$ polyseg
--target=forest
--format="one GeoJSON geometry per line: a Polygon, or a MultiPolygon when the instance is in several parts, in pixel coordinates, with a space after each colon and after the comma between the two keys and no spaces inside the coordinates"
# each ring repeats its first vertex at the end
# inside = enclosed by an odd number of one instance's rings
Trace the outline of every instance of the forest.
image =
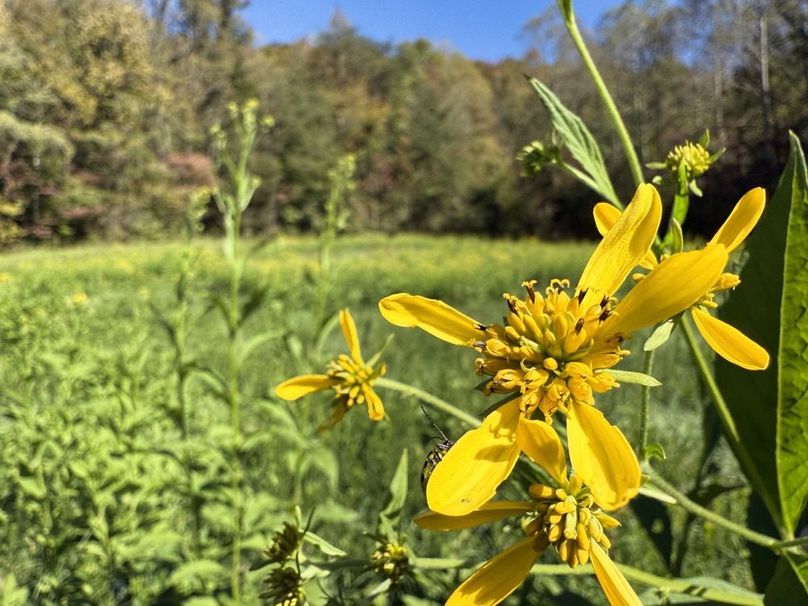
{"type": "MultiPolygon", "coordinates": [[[[338,9],[325,32],[293,44],[258,45],[241,14],[244,0],[5,0],[0,9],[0,239],[5,243],[169,238],[181,232],[195,196],[216,184],[217,172],[211,159],[210,128],[226,115],[228,104],[254,99],[276,122],[271,134],[260,141],[251,168],[262,181],[243,223],[247,234],[305,233],[322,228],[330,172],[347,153],[355,157],[354,187],[341,226],[348,231],[471,233],[494,236],[585,237],[584,220],[596,199],[563,169],[549,120],[524,76],[538,77],[588,124],[601,145],[609,171],[620,165],[619,146],[581,63],[555,12],[540,13],[522,29],[524,55],[494,63],[475,61],[423,39],[394,45],[364,37],[338,9]],[[519,161],[520,149],[537,140],[549,154],[538,166],[519,161]]],[[[606,13],[595,31],[584,34],[633,136],[642,163],[662,162],[672,148],[710,132],[711,152],[727,147],[718,170],[703,176],[711,205],[693,204],[689,231],[708,234],[743,191],[742,178],[772,186],[788,154],[788,129],[804,140],[808,130],[808,8],[801,0],[627,1],[606,13]]],[[[206,230],[219,231],[212,200],[205,218],[206,230]]],[[[623,200],[632,192],[629,180],[615,182],[623,200]]]]}

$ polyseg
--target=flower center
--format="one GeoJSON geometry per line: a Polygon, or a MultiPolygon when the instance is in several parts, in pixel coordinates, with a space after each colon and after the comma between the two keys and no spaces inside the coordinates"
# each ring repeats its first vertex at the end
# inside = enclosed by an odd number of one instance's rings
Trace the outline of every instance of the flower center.
{"type": "Polygon", "coordinates": [[[613,528],[619,526],[619,522],[596,506],[588,489],[582,486],[580,481],[574,474],[565,488],[556,488],[539,484],[530,485],[529,491],[536,503],[535,517],[527,523],[525,530],[526,534],[536,536],[539,541],[551,544],[557,549],[560,558],[568,563],[571,568],[589,561],[591,545],[593,540],[609,550],[611,543],[604,532],[604,528],[613,528]]]}
{"type": "Polygon", "coordinates": [[[394,583],[398,581],[401,576],[409,572],[409,562],[407,550],[401,545],[394,543],[386,543],[378,548],[371,557],[374,568],[378,574],[388,578],[394,583]]]}
{"type": "Polygon", "coordinates": [[[371,388],[373,381],[385,373],[386,369],[384,363],[376,369],[360,363],[345,354],[340,354],[338,358],[328,363],[327,374],[333,381],[332,389],[336,392],[336,397],[348,408],[356,404],[363,404],[366,399],[365,390],[371,388]]]}
{"type": "Polygon", "coordinates": [[[547,416],[562,407],[570,396],[584,402],[593,403],[592,391],[606,391],[616,384],[609,373],[596,374],[595,370],[613,367],[628,352],[621,350],[619,339],[604,339],[599,333],[600,326],[612,312],[614,300],[604,297],[593,305],[585,290],[570,296],[568,280],[553,279],[543,295],[534,290],[535,281],[524,282],[527,295],[523,300],[507,293],[503,295],[509,310],[503,325],[485,326],[487,340],[476,343],[476,348],[482,355],[475,363],[477,372],[494,377],[485,386],[486,393],[520,391],[525,412],[531,413],[538,406],[547,416]]]}

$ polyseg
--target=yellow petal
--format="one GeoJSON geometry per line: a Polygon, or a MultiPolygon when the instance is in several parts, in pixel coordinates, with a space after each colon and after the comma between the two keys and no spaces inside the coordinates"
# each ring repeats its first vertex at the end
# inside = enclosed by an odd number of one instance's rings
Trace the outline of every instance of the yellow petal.
{"type": "Polygon", "coordinates": [[[593,498],[603,509],[612,510],[621,507],[637,494],[640,485],[641,475],[639,463],[633,450],[620,429],[608,422],[600,411],[588,404],[572,402],[568,408],[567,427],[568,443],[571,463],[575,474],[590,488],[593,498]]]}
{"type": "Polygon", "coordinates": [[[355,323],[348,309],[344,309],[339,311],[339,320],[345,340],[350,349],[352,360],[362,363],[361,350],[355,323]]]}
{"type": "MultiPolygon", "coordinates": [[[[621,215],[621,211],[612,204],[605,202],[600,202],[595,205],[593,209],[593,214],[597,230],[603,237],[607,234],[617,222],[621,215]]],[[[639,265],[644,268],[649,269],[653,269],[658,263],[657,259],[653,251],[649,249],[645,256],[640,260],[639,265]]]]}
{"type": "Polygon", "coordinates": [[[471,318],[441,301],[404,293],[387,296],[379,302],[380,312],[387,321],[395,325],[405,327],[418,327],[438,338],[456,345],[468,345],[485,338],[485,331],[479,328],[480,324],[471,318]]]}
{"type": "Polygon", "coordinates": [[[764,209],[766,194],[763,188],[758,187],[751,190],[742,196],[727,219],[715,234],[709,244],[723,244],[729,253],[742,243],[757,223],[764,209]]]}
{"type": "Polygon", "coordinates": [[[498,604],[514,591],[525,579],[539,554],[534,537],[529,537],[521,541],[487,562],[457,588],[447,601],[445,606],[494,606],[498,604]]]}
{"type": "Polygon", "coordinates": [[[762,370],[768,367],[769,361],[769,355],[765,349],[747,337],[739,330],[704,311],[694,308],[691,313],[699,331],[705,340],[715,352],[728,361],[748,370],[762,370]]]}
{"type": "Polygon", "coordinates": [[[496,501],[483,504],[478,510],[463,516],[447,516],[430,511],[422,512],[415,516],[414,521],[418,527],[429,530],[442,531],[470,528],[490,523],[509,517],[519,516],[535,509],[535,503],[531,501],[496,501]]]}
{"type": "Polygon", "coordinates": [[[302,375],[287,380],[278,385],[275,390],[276,395],[285,400],[292,401],[314,392],[330,388],[332,384],[331,379],[326,375],[302,375]]]}
{"type": "Polygon", "coordinates": [[[521,450],[527,454],[531,459],[546,470],[559,484],[564,485],[567,481],[566,457],[560,440],[555,430],[547,423],[543,421],[522,419],[519,423],[517,429],[517,441],[521,450]]]}
{"type": "Polygon", "coordinates": [[[644,184],[639,186],[631,202],[597,247],[584,270],[578,285],[579,290],[591,290],[602,295],[611,296],[620,286],[631,271],[643,259],[653,243],[661,219],[661,203],[659,195],[652,185],[644,184]]]}
{"type": "Polygon", "coordinates": [[[380,421],[384,419],[385,413],[381,399],[371,387],[365,387],[364,392],[368,408],[368,415],[371,420],[380,421]]]}
{"type": "Polygon", "coordinates": [[[427,503],[431,510],[449,516],[463,516],[478,509],[493,497],[499,484],[508,477],[521,452],[516,440],[516,430],[520,417],[520,401],[517,399],[504,405],[487,416],[480,427],[466,433],[454,444],[435,468],[429,479],[426,490],[427,503]]]}
{"type": "Polygon", "coordinates": [[[597,578],[611,606],[643,606],[641,602],[631,586],[619,569],[609,557],[605,549],[593,541],[590,553],[592,564],[597,578]]]}
{"type": "Polygon", "coordinates": [[[706,294],[720,276],[727,261],[727,253],[724,245],[712,245],[700,250],[674,254],[665,259],[651,272],[638,282],[618,304],[613,315],[601,326],[600,335],[620,334],[627,337],[635,331],[665,320],[683,311],[694,304],[706,294]]]}

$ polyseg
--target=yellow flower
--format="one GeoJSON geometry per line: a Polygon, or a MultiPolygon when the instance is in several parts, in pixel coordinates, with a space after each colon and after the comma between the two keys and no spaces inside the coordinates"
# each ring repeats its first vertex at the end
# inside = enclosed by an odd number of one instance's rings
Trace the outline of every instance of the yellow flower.
{"type": "Polygon", "coordinates": [[[707,149],[699,143],[693,143],[686,141],[684,145],[678,145],[671,151],[667,155],[665,164],[670,171],[676,176],[681,165],[685,166],[688,182],[704,174],[709,168],[711,164],[711,156],[707,149]]]}
{"type": "Polygon", "coordinates": [[[496,501],[483,504],[479,509],[463,516],[449,516],[427,511],[415,517],[416,524],[423,528],[440,531],[473,527],[513,516],[523,516],[525,520],[522,527],[527,537],[487,562],[458,587],[446,602],[447,606],[473,605],[478,606],[494,606],[503,600],[520,585],[541,553],[552,544],[561,559],[572,568],[590,562],[611,606],[638,606],[642,603],[608,554],[611,544],[603,529],[616,527],[620,524],[604,511],[594,496],[575,474],[568,478],[563,447],[556,433],[550,425],[542,421],[527,421],[519,426],[518,438],[528,456],[547,470],[554,482],[555,486],[532,484],[528,490],[532,500],[520,501],[496,501]]]}
{"type": "MultiPolygon", "coordinates": [[[[712,316],[708,311],[717,307],[714,298],[716,292],[733,288],[741,282],[737,275],[723,271],[716,279],[688,309],[700,333],[714,351],[728,361],[749,370],[761,370],[768,367],[769,356],[765,349],[732,326],[712,316]]],[[[765,207],[765,190],[755,187],[741,198],[727,219],[707,245],[706,249],[722,247],[729,253],[741,245],[758,221],[765,207]]],[[[641,265],[653,271],[642,278],[632,292],[644,290],[643,282],[650,279],[659,280],[654,275],[664,264],[683,263],[690,253],[674,254],[660,263],[650,251],[641,265]]],[[[595,220],[601,234],[606,234],[620,219],[620,211],[608,203],[598,203],[594,209],[595,220]]],[[[618,328],[628,335],[634,327],[623,326],[618,328]]]]}
{"type": "Polygon", "coordinates": [[[486,417],[480,427],[465,434],[436,467],[427,486],[427,502],[431,510],[448,515],[466,515],[494,496],[497,487],[510,473],[521,451],[516,438],[518,426],[539,410],[547,421],[557,409],[566,415],[571,460],[577,474],[603,506],[620,507],[636,494],[641,479],[637,458],[623,434],[594,407],[593,392],[603,392],[618,385],[608,370],[629,353],[622,348],[623,334],[608,327],[640,315],[644,326],[666,319],[695,303],[718,277],[727,259],[722,245],[689,256],[690,266],[674,265],[664,269],[658,289],[646,289],[644,297],[628,296],[618,303],[613,297],[631,270],[644,260],[654,239],[661,217],[661,203],[655,187],[642,184],[624,213],[595,250],[572,294],[567,280],[552,280],[544,297],[535,291],[533,282],[524,283],[528,295],[523,299],[505,293],[509,311],[504,325],[484,325],[438,300],[407,294],[395,294],[380,301],[381,314],[397,326],[418,327],[449,343],[473,348],[482,356],[476,360],[476,371],[491,376],[485,391],[519,395],[486,417]]]}
{"type": "Polygon", "coordinates": [[[75,305],[80,306],[86,304],[89,299],[86,293],[81,291],[77,291],[70,297],[70,301],[75,305]]]}
{"type": "Polygon", "coordinates": [[[381,421],[385,415],[381,399],[372,387],[374,380],[386,372],[386,366],[382,364],[375,368],[366,364],[362,356],[355,324],[350,312],[346,309],[340,311],[339,319],[343,334],[351,354],[340,354],[337,359],[329,363],[326,374],[314,374],[297,376],[287,380],[278,385],[275,390],[276,395],[285,400],[292,401],[315,392],[330,389],[335,391],[335,403],[331,418],[323,427],[331,427],[340,421],[348,409],[356,405],[367,404],[370,420],[381,421]]]}

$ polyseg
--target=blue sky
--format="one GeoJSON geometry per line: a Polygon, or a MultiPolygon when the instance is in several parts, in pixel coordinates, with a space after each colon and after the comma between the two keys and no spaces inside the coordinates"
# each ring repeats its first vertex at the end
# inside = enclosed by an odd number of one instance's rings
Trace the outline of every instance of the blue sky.
{"type": "MultiPolygon", "coordinates": [[[[338,7],[360,34],[379,41],[396,43],[419,38],[426,38],[460,52],[474,59],[494,61],[510,56],[520,56],[525,49],[524,42],[519,40],[519,34],[525,22],[556,3],[551,0],[282,0],[252,0],[249,6],[242,14],[255,31],[257,44],[290,42],[319,33],[327,28],[334,9],[338,7]]],[[[617,0],[575,0],[574,7],[583,26],[594,26],[604,10],[619,4],[617,0]]]]}

